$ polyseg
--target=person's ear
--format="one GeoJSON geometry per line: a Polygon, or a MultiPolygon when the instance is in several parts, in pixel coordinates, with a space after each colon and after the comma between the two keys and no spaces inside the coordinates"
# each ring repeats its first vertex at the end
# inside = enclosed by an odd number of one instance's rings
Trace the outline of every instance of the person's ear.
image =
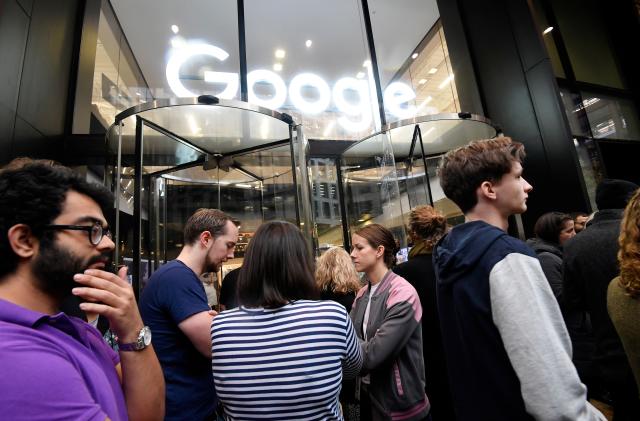
{"type": "Polygon", "coordinates": [[[489,181],[485,181],[479,186],[478,191],[479,199],[482,198],[490,200],[494,200],[497,198],[497,194],[494,188],[494,185],[489,181]]]}
{"type": "Polygon", "coordinates": [[[30,227],[25,224],[17,224],[11,227],[10,227],[7,233],[9,244],[14,253],[23,259],[29,259],[37,253],[39,246],[39,241],[33,234],[30,227]]]}
{"type": "Polygon", "coordinates": [[[381,245],[377,247],[376,254],[376,258],[379,258],[383,256],[384,255],[385,247],[381,245]]]}
{"type": "Polygon", "coordinates": [[[211,231],[203,231],[200,235],[199,240],[201,245],[206,248],[213,241],[213,237],[210,232],[211,231]]]}

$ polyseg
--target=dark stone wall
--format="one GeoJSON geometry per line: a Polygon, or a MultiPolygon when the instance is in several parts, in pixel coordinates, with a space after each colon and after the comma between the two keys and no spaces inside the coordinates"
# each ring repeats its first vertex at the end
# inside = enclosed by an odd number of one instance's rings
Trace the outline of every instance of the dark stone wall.
{"type": "Polygon", "coordinates": [[[60,159],[68,112],[68,101],[69,89],[75,82],[73,60],[78,15],[82,2],[78,0],[5,0],[0,3],[0,100],[0,166],[18,156],[27,156],[60,159]]]}
{"type": "Polygon", "coordinates": [[[529,209],[522,217],[525,232],[530,236],[536,219],[544,212],[555,210],[568,212],[588,208],[587,195],[569,127],[560,98],[557,83],[545,48],[526,0],[440,0],[438,3],[454,69],[458,68],[456,83],[460,80],[472,92],[460,95],[462,110],[468,108],[477,112],[479,101],[484,109],[483,114],[502,127],[505,134],[524,144],[527,152],[524,175],[534,188],[529,200],[529,209]],[[474,79],[477,83],[477,94],[471,85],[474,79]],[[448,21],[451,29],[448,33],[448,21]]]}

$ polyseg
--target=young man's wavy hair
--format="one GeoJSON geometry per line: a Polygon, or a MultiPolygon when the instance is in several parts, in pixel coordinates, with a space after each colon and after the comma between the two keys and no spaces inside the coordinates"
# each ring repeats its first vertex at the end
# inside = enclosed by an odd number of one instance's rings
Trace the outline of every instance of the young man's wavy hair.
{"type": "Polygon", "coordinates": [[[102,185],[90,183],[68,168],[49,160],[33,160],[26,158],[20,158],[11,162],[0,171],[0,278],[16,270],[18,263],[18,257],[10,246],[7,233],[12,226],[22,224],[29,226],[31,232],[41,243],[41,247],[45,247],[51,244],[55,237],[55,231],[45,230],[45,226],[51,224],[54,219],[59,216],[66,198],[67,192],[72,191],[88,196],[98,204],[107,219],[112,215],[114,202],[112,194],[102,185]]]}
{"type": "Polygon", "coordinates": [[[477,203],[476,189],[484,182],[498,183],[504,175],[510,172],[514,162],[523,163],[525,156],[524,145],[507,137],[501,137],[493,139],[472,141],[468,145],[451,150],[442,159],[439,171],[440,183],[445,195],[455,203],[465,214],[474,208],[477,203]]]}
{"type": "Polygon", "coordinates": [[[620,286],[625,289],[628,295],[634,298],[640,297],[640,190],[638,190],[630,200],[624,212],[619,241],[618,259],[620,267],[620,286]]]}
{"type": "Polygon", "coordinates": [[[320,256],[316,263],[316,270],[315,275],[316,283],[321,291],[336,292],[334,293],[345,294],[359,290],[362,285],[350,256],[345,250],[339,247],[332,247],[320,256]]]}

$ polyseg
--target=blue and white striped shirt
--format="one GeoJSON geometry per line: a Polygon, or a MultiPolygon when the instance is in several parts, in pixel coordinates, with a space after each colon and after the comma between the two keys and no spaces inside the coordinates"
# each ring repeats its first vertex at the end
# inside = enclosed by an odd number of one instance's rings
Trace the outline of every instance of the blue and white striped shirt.
{"type": "Polygon", "coordinates": [[[232,420],[276,419],[281,420],[342,420],[338,399],[343,373],[346,378],[356,377],[362,365],[362,356],[357,337],[348,315],[343,306],[332,301],[320,301],[298,300],[276,309],[250,308],[243,307],[223,312],[214,318],[211,329],[212,341],[212,366],[217,395],[223,405],[226,418],[232,420]]]}

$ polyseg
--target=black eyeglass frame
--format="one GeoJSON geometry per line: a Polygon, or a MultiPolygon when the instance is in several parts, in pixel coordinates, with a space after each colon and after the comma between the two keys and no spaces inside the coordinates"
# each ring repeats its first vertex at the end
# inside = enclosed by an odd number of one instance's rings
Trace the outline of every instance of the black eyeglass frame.
{"type": "Polygon", "coordinates": [[[112,235],[109,228],[105,228],[99,223],[95,223],[89,226],[83,225],[59,225],[53,224],[44,226],[44,229],[65,230],[75,230],[86,231],[88,235],[89,242],[94,246],[99,245],[103,238],[106,236],[112,240],[112,235]],[[98,242],[94,242],[92,234],[95,228],[99,234],[97,234],[99,237],[97,241],[98,242]]]}

